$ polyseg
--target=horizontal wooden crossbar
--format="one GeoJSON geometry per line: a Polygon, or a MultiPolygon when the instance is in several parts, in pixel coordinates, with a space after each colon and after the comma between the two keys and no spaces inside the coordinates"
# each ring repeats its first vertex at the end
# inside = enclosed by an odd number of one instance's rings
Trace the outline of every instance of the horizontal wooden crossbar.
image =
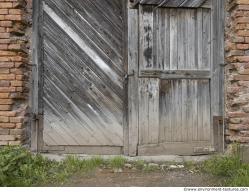
{"type": "Polygon", "coordinates": [[[140,71],[140,77],[147,77],[165,79],[209,79],[211,78],[210,71],[196,70],[172,70],[168,71],[164,70],[163,71],[161,70],[144,70],[140,71]]]}
{"type": "Polygon", "coordinates": [[[182,7],[195,8],[200,7],[204,4],[206,0],[130,0],[130,1],[133,7],[139,4],[143,5],[147,4],[148,5],[156,5],[160,7],[182,7]]]}

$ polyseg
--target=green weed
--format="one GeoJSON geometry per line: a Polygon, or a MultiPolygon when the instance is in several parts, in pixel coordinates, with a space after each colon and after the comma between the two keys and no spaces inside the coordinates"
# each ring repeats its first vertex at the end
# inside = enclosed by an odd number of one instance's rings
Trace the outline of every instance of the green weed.
{"type": "Polygon", "coordinates": [[[91,159],[86,160],[82,160],[75,156],[67,156],[64,161],[58,162],[50,160],[38,154],[36,155],[31,153],[27,150],[21,147],[5,147],[0,149],[0,186],[36,186],[50,184],[58,184],[63,183],[71,176],[76,173],[87,173],[94,170],[102,164],[104,163],[104,160],[99,157],[95,157],[91,159]]]}
{"type": "Polygon", "coordinates": [[[134,162],[134,167],[139,170],[143,170],[145,162],[142,160],[138,160],[134,162]]]}
{"type": "Polygon", "coordinates": [[[232,154],[225,156],[216,156],[206,161],[202,164],[201,169],[205,172],[209,173],[213,175],[221,177],[225,179],[225,186],[236,187],[248,187],[249,185],[249,164],[243,163],[241,162],[240,153],[240,149],[239,145],[235,144],[234,144],[232,148],[232,154]]]}
{"type": "Polygon", "coordinates": [[[109,160],[109,164],[111,168],[118,169],[123,168],[126,162],[126,159],[124,157],[118,156],[117,157],[113,157],[115,158],[109,160]]]}

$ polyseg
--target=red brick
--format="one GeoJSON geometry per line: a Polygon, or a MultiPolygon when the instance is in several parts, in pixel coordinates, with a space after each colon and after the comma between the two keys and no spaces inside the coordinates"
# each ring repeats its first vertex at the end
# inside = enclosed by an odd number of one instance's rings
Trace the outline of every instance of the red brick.
{"type": "Polygon", "coordinates": [[[0,105],[0,112],[3,111],[4,111],[4,112],[12,109],[12,106],[10,105],[0,105]]]}
{"type": "MultiPolygon", "coordinates": [[[[16,116],[17,112],[15,111],[0,111],[0,116],[14,117],[16,116]]],[[[1,105],[0,104],[0,106],[1,106],[1,105]]]]}
{"type": "Polygon", "coordinates": [[[9,14],[14,15],[18,15],[22,14],[22,10],[20,9],[9,9],[8,12],[9,10],[9,14]]]}
{"type": "Polygon", "coordinates": [[[5,15],[9,13],[8,9],[0,9],[0,13],[1,15],[5,15]]]}
{"type": "Polygon", "coordinates": [[[238,30],[237,33],[238,35],[244,37],[248,37],[249,35],[249,30],[238,30]]]}
{"type": "Polygon", "coordinates": [[[0,93],[0,97],[1,99],[4,98],[9,98],[10,94],[11,93],[0,93]]]}
{"type": "Polygon", "coordinates": [[[249,49],[249,44],[237,44],[236,47],[237,45],[237,49],[245,50],[249,49]]]}
{"type": "Polygon", "coordinates": [[[8,123],[9,121],[9,117],[1,116],[0,117],[0,123],[8,123]]]}
{"type": "Polygon", "coordinates": [[[0,99],[0,104],[4,105],[13,104],[13,100],[11,99],[0,99]]]}
{"type": "Polygon", "coordinates": [[[24,117],[10,117],[10,122],[13,123],[22,123],[24,119],[24,117]]]}
{"type": "Polygon", "coordinates": [[[20,15],[5,15],[4,18],[6,20],[17,21],[21,21],[22,20],[22,16],[20,15]]]}
{"type": "Polygon", "coordinates": [[[5,27],[11,27],[13,25],[12,21],[0,21],[0,26],[5,27]]]}
{"type": "MultiPolygon", "coordinates": [[[[15,128],[16,124],[15,126],[15,123],[0,123],[0,128],[15,128]]],[[[1,140],[1,139],[0,138],[0,140],[1,140]]]]}
{"type": "Polygon", "coordinates": [[[13,4],[9,2],[0,2],[0,9],[5,8],[12,8],[13,6],[13,4]]]}
{"type": "Polygon", "coordinates": [[[15,75],[13,74],[0,74],[0,80],[14,80],[15,79],[15,75]]]}

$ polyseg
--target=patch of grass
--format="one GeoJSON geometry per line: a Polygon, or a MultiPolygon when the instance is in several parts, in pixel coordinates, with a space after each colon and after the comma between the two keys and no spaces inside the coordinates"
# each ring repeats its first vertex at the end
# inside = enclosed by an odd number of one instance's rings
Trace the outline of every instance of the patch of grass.
{"type": "Polygon", "coordinates": [[[114,157],[114,158],[109,160],[109,164],[111,168],[116,169],[118,169],[123,168],[126,162],[126,159],[125,158],[121,156],[116,156],[118,157],[114,157]]]}
{"type": "Polygon", "coordinates": [[[233,175],[240,167],[241,166],[240,159],[236,157],[232,156],[215,156],[209,160],[205,161],[203,165],[203,169],[204,171],[212,174],[218,176],[222,176],[229,177],[233,175]]]}
{"type": "Polygon", "coordinates": [[[85,160],[81,160],[76,156],[69,156],[64,160],[60,162],[50,160],[38,154],[32,154],[27,150],[21,147],[4,147],[0,149],[0,186],[13,186],[11,187],[20,186],[37,186],[51,184],[63,184],[68,178],[74,174],[79,173],[87,173],[94,170],[102,164],[104,163],[104,160],[99,157],[95,157],[91,159],[85,160]]]}
{"type": "Polygon", "coordinates": [[[201,166],[201,170],[212,175],[224,178],[225,182],[225,185],[231,187],[249,187],[249,164],[243,163],[241,162],[239,148],[240,147],[235,144],[233,148],[235,149],[232,154],[224,156],[216,156],[204,162],[201,166]]]}
{"type": "Polygon", "coordinates": [[[134,167],[139,170],[143,170],[145,162],[142,160],[138,160],[134,162],[134,167]]]}

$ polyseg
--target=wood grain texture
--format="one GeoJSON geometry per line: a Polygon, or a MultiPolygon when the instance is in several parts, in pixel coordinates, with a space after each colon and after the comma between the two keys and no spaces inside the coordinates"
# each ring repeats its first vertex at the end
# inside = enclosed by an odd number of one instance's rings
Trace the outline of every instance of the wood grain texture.
{"type": "Polygon", "coordinates": [[[176,70],[211,70],[211,9],[201,8],[193,9],[169,8],[171,9],[159,8],[149,5],[139,5],[140,39],[140,64],[139,62],[140,71],[149,70],[161,70],[165,71],[176,70]]]}
{"type": "Polygon", "coordinates": [[[138,125],[138,115],[139,111],[138,106],[138,67],[139,53],[138,49],[139,43],[138,45],[139,40],[138,25],[139,25],[138,14],[138,10],[136,9],[129,9],[128,14],[128,113],[129,135],[129,155],[132,156],[137,156],[138,134],[139,130],[138,125]]]}
{"type": "Polygon", "coordinates": [[[42,99],[44,103],[43,107],[44,111],[44,123],[43,138],[46,146],[124,146],[124,120],[125,88],[124,84],[125,68],[124,64],[125,58],[124,54],[125,44],[125,23],[123,11],[124,5],[124,1],[112,0],[97,1],[83,0],[79,1],[67,0],[60,1],[52,0],[44,0],[43,7],[43,34],[42,38],[43,44],[43,56],[44,80],[43,89],[44,95],[42,99]],[[101,8],[105,6],[105,11],[101,8]]]}
{"type": "Polygon", "coordinates": [[[191,8],[206,7],[210,7],[210,0],[134,0],[134,3],[131,5],[136,6],[137,4],[146,5],[154,5],[160,7],[180,7],[191,8]]]}

